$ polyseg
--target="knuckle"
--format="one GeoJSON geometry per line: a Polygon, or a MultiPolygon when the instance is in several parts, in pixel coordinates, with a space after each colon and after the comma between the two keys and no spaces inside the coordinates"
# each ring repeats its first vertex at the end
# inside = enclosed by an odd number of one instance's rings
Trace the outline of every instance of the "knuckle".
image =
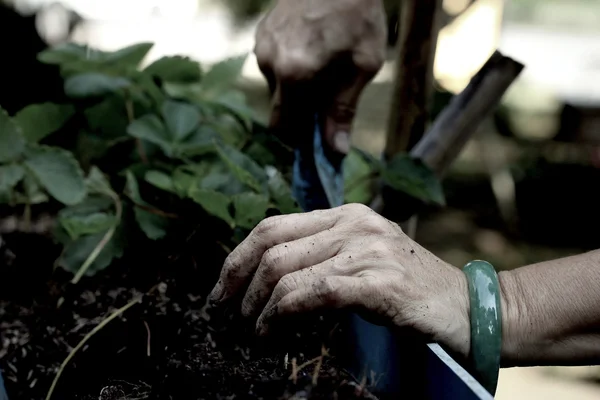
{"type": "Polygon", "coordinates": [[[350,214],[357,215],[364,215],[372,211],[369,207],[363,204],[359,203],[353,203],[342,206],[343,211],[344,211],[350,214]]]}
{"type": "Polygon", "coordinates": [[[290,273],[281,278],[276,286],[275,291],[279,297],[283,297],[297,288],[297,283],[295,278],[290,273]]]}
{"type": "Polygon", "coordinates": [[[355,65],[364,73],[370,78],[374,77],[379,71],[383,67],[385,60],[385,51],[373,50],[368,53],[369,54],[361,53],[355,54],[353,58],[355,65]]]}
{"type": "Polygon", "coordinates": [[[281,249],[277,246],[266,251],[263,256],[261,260],[258,272],[263,279],[268,280],[277,274],[277,268],[281,261],[283,257],[281,249]]]}
{"type": "Polygon", "coordinates": [[[235,253],[231,253],[226,259],[223,266],[222,270],[222,274],[226,279],[230,280],[236,276],[239,272],[241,268],[238,257],[235,253]]]}
{"type": "Polygon", "coordinates": [[[270,217],[263,220],[255,227],[254,232],[257,236],[261,237],[268,236],[276,229],[279,223],[277,217],[270,217]]]}
{"type": "Polygon", "coordinates": [[[315,57],[303,50],[297,49],[290,49],[286,51],[282,51],[274,66],[275,73],[282,81],[290,81],[310,79],[315,76],[319,69],[319,64],[315,57]]]}
{"type": "Polygon", "coordinates": [[[258,40],[254,48],[254,52],[256,59],[258,65],[261,70],[264,70],[269,68],[273,60],[274,55],[272,49],[272,47],[268,41],[264,40],[258,40]]]}
{"type": "Polygon", "coordinates": [[[379,240],[374,240],[367,246],[366,251],[367,254],[372,257],[379,258],[385,257],[386,255],[390,253],[390,249],[386,242],[379,240]]]}
{"type": "Polygon", "coordinates": [[[389,222],[382,217],[377,214],[373,213],[365,216],[362,222],[363,227],[369,232],[375,234],[379,234],[386,233],[390,231],[390,226],[389,222]]]}
{"type": "Polygon", "coordinates": [[[316,289],[317,296],[319,297],[322,302],[329,304],[333,304],[337,302],[340,297],[341,291],[342,289],[338,282],[330,277],[324,277],[319,280],[316,289]]]}

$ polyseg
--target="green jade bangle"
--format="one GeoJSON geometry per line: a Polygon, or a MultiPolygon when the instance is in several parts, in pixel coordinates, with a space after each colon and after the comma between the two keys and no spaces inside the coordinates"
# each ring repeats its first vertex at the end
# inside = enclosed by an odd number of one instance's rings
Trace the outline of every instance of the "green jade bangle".
{"type": "Polygon", "coordinates": [[[496,391],[500,367],[500,361],[502,341],[502,316],[499,281],[493,266],[488,262],[476,260],[467,264],[463,269],[468,282],[470,302],[471,341],[469,358],[477,379],[487,391],[494,395],[496,391]]]}

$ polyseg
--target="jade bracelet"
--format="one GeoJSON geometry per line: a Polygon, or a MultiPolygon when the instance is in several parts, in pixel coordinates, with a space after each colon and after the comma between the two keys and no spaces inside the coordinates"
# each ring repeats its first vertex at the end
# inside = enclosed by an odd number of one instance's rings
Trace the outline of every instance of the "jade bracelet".
{"type": "Polygon", "coordinates": [[[469,360],[475,376],[482,386],[494,396],[496,390],[500,367],[500,362],[502,339],[502,316],[499,281],[493,266],[488,262],[476,260],[466,264],[463,270],[468,282],[470,305],[470,325],[471,340],[469,360]]]}

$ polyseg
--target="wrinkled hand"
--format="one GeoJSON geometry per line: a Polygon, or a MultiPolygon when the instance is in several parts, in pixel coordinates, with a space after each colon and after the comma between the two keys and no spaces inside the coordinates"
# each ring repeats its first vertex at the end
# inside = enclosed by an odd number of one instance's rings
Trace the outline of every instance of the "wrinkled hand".
{"type": "Polygon", "coordinates": [[[333,151],[343,154],[348,152],[351,127],[361,92],[383,65],[385,54],[387,33],[385,11],[381,0],[278,0],[277,4],[261,22],[257,30],[255,52],[259,67],[265,76],[274,95],[271,122],[271,127],[287,136],[310,135],[313,131],[315,113],[324,114],[326,118],[323,122],[325,141],[333,151]]]}
{"type": "Polygon", "coordinates": [[[248,237],[227,257],[220,279],[209,297],[211,303],[220,304],[247,288],[241,307],[242,315],[257,317],[257,333],[266,334],[270,325],[276,318],[292,314],[328,309],[351,308],[360,312],[367,318],[380,321],[402,328],[413,328],[430,339],[444,344],[466,357],[470,345],[467,282],[460,270],[442,261],[407,237],[398,226],[363,205],[352,204],[328,210],[268,218],[258,225],[248,237]]]}

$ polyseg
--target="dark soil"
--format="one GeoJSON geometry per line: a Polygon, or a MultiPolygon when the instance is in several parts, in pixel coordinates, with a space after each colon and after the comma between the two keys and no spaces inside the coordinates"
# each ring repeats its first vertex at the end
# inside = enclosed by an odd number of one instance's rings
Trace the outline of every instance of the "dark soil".
{"type": "Polygon", "coordinates": [[[339,366],[332,338],[337,324],[333,318],[312,316],[292,324],[275,336],[260,340],[254,335],[253,322],[241,320],[235,310],[205,310],[205,297],[216,280],[225,255],[222,249],[203,246],[207,241],[200,237],[192,238],[184,248],[172,243],[128,252],[139,256],[122,260],[96,276],[82,280],[77,286],[69,286],[70,275],[59,269],[54,270],[53,264],[61,249],[43,235],[11,233],[2,235],[3,242],[0,246],[0,365],[11,400],[33,400],[44,399],[61,363],[82,338],[111,313],[141,295],[142,300],[91,338],[65,368],[52,399],[304,399],[334,399],[373,398],[366,390],[362,390],[339,366]],[[312,385],[315,363],[298,371],[296,380],[292,379],[292,359],[296,358],[297,365],[320,355],[323,346],[331,349],[318,372],[317,385],[312,385]]]}

